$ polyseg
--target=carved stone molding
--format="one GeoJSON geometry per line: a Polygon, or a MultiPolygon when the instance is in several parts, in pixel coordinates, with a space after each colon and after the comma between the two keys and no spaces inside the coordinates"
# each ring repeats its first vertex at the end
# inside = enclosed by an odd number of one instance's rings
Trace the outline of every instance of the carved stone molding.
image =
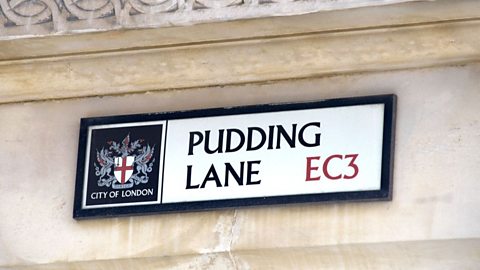
{"type": "MultiPolygon", "coordinates": [[[[64,35],[14,39],[0,41],[0,104],[4,103],[126,94],[185,89],[223,85],[233,85],[356,73],[463,64],[480,61],[480,2],[475,0],[441,1],[422,1],[376,7],[352,9],[292,16],[273,17],[251,20],[195,25],[188,27],[170,27],[121,31],[108,31],[78,35],[64,35]]],[[[104,11],[90,16],[108,16],[101,19],[115,19],[110,10],[115,10],[115,5],[98,1],[98,8],[104,11]]],[[[79,1],[71,1],[70,9],[86,9],[79,1]]],[[[39,6],[36,12],[38,19],[49,14],[39,6]]],[[[146,0],[137,0],[145,2],[137,9],[146,9],[146,0]]],[[[132,7],[129,12],[140,12],[132,7]]],[[[149,0],[151,5],[161,3],[149,0]]],[[[90,19],[75,19],[86,22],[90,19]]]]}
{"type": "Polygon", "coordinates": [[[187,25],[200,23],[275,16],[296,15],[326,10],[332,10],[370,6],[376,6],[417,0],[0,0],[0,39],[10,39],[15,38],[81,32],[91,32],[127,28],[139,28],[162,27],[177,25],[187,25]]]}

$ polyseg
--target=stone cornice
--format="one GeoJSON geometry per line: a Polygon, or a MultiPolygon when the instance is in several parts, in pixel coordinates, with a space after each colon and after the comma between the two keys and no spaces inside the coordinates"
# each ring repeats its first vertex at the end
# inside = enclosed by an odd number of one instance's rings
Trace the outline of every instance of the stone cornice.
{"type": "Polygon", "coordinates": [[[112,30],[138,28],[164,27],[253,18],[304,14],[326,10],[335,10],[368,6],[373,6],[412,1],[417,0],[338,0],[334,1],[330,0],[154,0],[99,0],[93,1],[79,0],[0,0],[0,39],[5,39],[83,32],[94,32],[112,30]]]}
{"type": "Polygon", "coordinates": [[[466,63],[480,60],[480,1],[455,1],[415,2],[379,7],[372,7],[295,16],[260,19],[180,27],[107,32],[68,36],[61,36],[30,39],[5,40],[0,42],[0,103],[139,93],[144,92],[292,79],[351,73],[427,67],[441,65],[466,63]]]}

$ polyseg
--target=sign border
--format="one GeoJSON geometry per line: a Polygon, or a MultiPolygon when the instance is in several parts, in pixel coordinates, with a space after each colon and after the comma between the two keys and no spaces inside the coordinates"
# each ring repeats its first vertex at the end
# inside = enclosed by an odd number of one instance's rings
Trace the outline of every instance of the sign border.
{"type": "MultiPolygon", "coordinates": [[[[309,102],[268,104],[234,107],[155,113],[81,118],[80,125],[74,200],[73,218],[77,219],[141,215],[160,213],[199,211],[240,207],[246,207],[303,203],[324,202],[359,201],[392,201],[393,176],[394,142],[397,98],[395,94],[330,99],[309,102]],[[381,182],[380,190],[370,191],[337,192],[327,193],[290,195],[244,198],[162,204],[152,204],[131,206],[83,209],[82,204],[84,185],[84,178],[88,136],[90,127],[100,125],[125,124],[136,122],[146,122],[168,120],[186,119],[206,117],[249,114],[324,108],[344,107],[371,104],[384,104],[384,116],[382,149],[381,182]]],[[[167,129],[164,138],[166,140],[167,129]]],[[[165,153],[167,149],[163,149],[165,153]]]]}

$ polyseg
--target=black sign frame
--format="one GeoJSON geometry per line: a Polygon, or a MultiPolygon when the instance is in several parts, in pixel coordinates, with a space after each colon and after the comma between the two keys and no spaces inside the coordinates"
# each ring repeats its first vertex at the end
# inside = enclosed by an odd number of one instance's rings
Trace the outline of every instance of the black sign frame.
{"type": "Polygon", "coordinates": [[[396,108],[397,98],[395,94],[331,99],[318,101],[297,103],[267,104],[226,108],[215,108],[198,110],[112,116],[82,118],[80,124],[76,179],[74,201],[73,218],[77,219],[124,216],[141,215],[161,213],[199,211],[230,208],[307,203],[324,202],[379,201],[392,201],[395,122],[396,122],[396,108]],[[214,116],[219,116],[249,114],[310,109],[363,105],[384,104],[384,114],[381,173],[381,190],[369,191],[337,192],[331,193],[307,194],[264,197],[188,202],[115,207],[105,207],[90,209],[83,209],[82,206],[88,130],[90,126],[114,124],[195,118],[214,116]]]}

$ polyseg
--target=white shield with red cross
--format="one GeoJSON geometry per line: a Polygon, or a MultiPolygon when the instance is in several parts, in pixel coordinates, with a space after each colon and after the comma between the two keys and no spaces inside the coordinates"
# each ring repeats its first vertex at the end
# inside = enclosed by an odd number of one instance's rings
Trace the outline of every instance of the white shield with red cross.
{"type": "Polygon", "coordinates": [[[124,184],[129,180],[133,173],[133,170],[134,156],[127,156],[125,157],[115,157],[114,162],[115,167],[114,168],[114,174],[116,178],[119,183],[124,184]]]}

